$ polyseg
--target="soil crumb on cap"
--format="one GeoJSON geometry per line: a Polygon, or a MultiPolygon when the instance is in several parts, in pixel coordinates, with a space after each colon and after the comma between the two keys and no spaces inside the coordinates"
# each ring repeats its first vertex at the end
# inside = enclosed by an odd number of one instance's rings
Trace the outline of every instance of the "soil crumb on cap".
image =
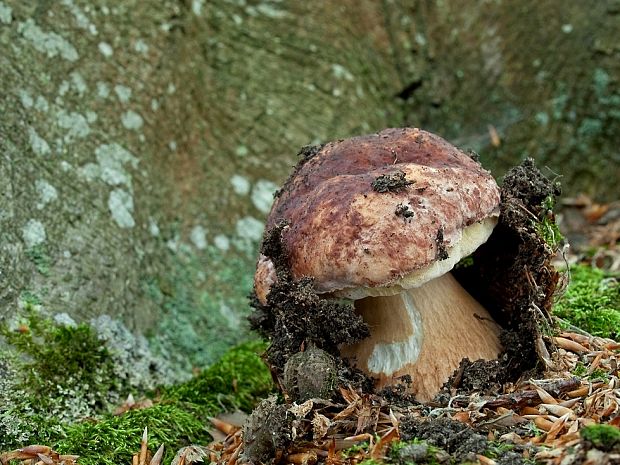
{"type": "Polygon", "coordinates": [[[311,145],[303,146],[298,154],[299,157],[301,157],[303,163],[311,159],[322,150],[325,144],[320,144],[316,145],[311,145]]]}
{"type": "Polygon", "coordinates": [[[415,181],[407,180],[403,171],[397,171],[397,172],[380,175],[371,184],[374,191],[381,193],[392,192],[397,192],[401,191],[410,185],[414,184],[415,181]]]}
{"type": "Polygon", "coordinates": [[[408,205],[404,204],[398,204],[395,210],[395,215],[398,216],[402,217],[405,221],[409,220],[415,216],[414,212],[410,209],[408,205]]]}
{"type": "Polygon", "coordinates": [[[449,258],[448,252],[444,242],[444,232],[442,228],[439,228],[437,232],[436,239],[437,260],[441,261],[449,258]]]}

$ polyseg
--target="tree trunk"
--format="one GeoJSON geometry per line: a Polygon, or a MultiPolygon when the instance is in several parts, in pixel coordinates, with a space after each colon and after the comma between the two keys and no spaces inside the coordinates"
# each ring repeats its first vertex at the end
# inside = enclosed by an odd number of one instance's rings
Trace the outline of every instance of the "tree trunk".
{"type": "Polygon", "coordinates": [[[406,124],[424,127],[441,134],[456,144],[476,150],[481,154],[483,163],[499,175],[525,157],[534,157],[540,166],[548,166],[548,176],[560,180],[569,194],[581,192],[608,199],[619,197],[616,185],[620,177],[620,3],[616,0],[593,2],[520,0],[516,1],[421,1],[400,3],[400,7],[386,2],[386,17],[402,87],[398,94],[403,100],[406,124]]]}
{"type": "Polygon", "coordinates": [[[66,312],[80,321],[108,314],[150,337],[152,348],[182,371],[213,361],[227,346],[246,336],[244,319],[256,251],[274,188],[284,180],[300,146],[406,124],[422,126],[481,152],[484,161],[499,171],[530,154],[562,175],[571,189],[610,195],[616,185],[604,181],[619,174],[620,124],[618,2],[493,2],[363,1],[284,2],[127,0],[116,2],[65,0],[59,2],[0,0],[0,317],[11,318],[21,302],[40,302],[49,313],[66,312]]]}

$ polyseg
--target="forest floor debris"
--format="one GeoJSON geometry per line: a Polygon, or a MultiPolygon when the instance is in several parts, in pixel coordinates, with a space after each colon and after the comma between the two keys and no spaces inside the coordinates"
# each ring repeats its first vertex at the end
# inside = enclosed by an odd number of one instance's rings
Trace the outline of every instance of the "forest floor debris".
{"type": "MultiPolygon", "coordinates": [[[[543,334],[554,350],[549,350],[545,359],[547,370],[538,379],[524,378],[506,384],[494,395],[475,391],[460,396],[455,390],[448,401],[423,405],[392,402],[376,394],[365,394],[354,388],[340,388],[340,397],[345,401],[336,403],[313,399],[300,403],[288,404],[289,426],[286,439],[280,438],[271,458],[277,463],[344,465],[363,463],[477,463],[487,465],[501,464],[540,463],[551,465],[590,464],[620,464],[620,343],[600,334],[618,336],[618,328],[614,330],[613,315],[607,315],[610,325],[593,326],[594,335],[565,321],[557,320],[562,329],[543,334]]],[[[607,304],[611,312],[620,311],[616,273],[620,270],[620,202],[598,204],[584,196],[563,201],[559,221],[562,231],[573,245],[563,249],[555,263],[558,268],[580,271],[579,265],[596,274],[591,281],[604,282],[606,287],[600,301],[593,302],[594,313],[607,304]]],[[[229,465],[257,462],[245,449],[244,429],[237,425],[229,425],[227,437],[210,445],[212,462],[229,465]]],[[[591,320],[599,317],[594,314],[585,316],[591,320]]],[[[557,243],[567,243],[559,235],[557,243]]],[[[576,289],[576,293],[593,290],[576,289]]]]}
{"type": "Polygon", "coordinates": [[[620,199],[604,204],[596,202],[583,193],[573,198],[566,198],[561,201],[561,212],[557,217],[558,225],[568,240],[570,247],[565,250],[565,254],[559,264],[566,258],[567,264],[583,263],[612,272],[620,272],[620,199]]]}
{"type": "MultiPolygon", "coordinates": [[[[612,438],[609,444],[594,443],[591,438],[606,435],[596,432],[597,428],[612,428],[620,433],[620,343],[609,339],[564,331],[554,338],[559,349],[552,356],[556,370],[547,372],[543,379],[524,379],[508,386],[496,396],[469,395],[452,397],[447,406],[417,404],[405,407],[389,403],[378,395],[363,394],[352,389],[341,389],[343,404],[314,399],[290,406],[287,411],[291,418],[290,445],[274,454],[275,462],[312,465],[318,461],[331,465],[355,464],[368,460],[398,463],[405,446],[420,445],[406,453],[417,455],[416,463],[432,463],[429,451],[433,451],[435,463],[460,463],[466,460],[487,465],[503,463],[502,456],[511,456],[514,463],[537,462],[552,465],[577,463],[606,464],[620,460],[620,439],[614,441],[612,433],[605,433],[612,438]]],[[[251,458],[244,455],[243,428],[219,421],[215,426],[227,435],[225,439],[209,445],[211,462],[229,465],[252,462],[251,458]]]]}

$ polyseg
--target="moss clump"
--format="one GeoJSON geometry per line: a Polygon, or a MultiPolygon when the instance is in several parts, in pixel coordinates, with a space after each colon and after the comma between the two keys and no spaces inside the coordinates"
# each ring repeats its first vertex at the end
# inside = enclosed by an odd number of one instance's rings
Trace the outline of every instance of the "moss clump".
{"type": "Polygon", "coordinates": [[[541,214],[544,215],[541,220],[535,223],[535,228],[537,233],[552,250],[556,250],[561,246],[564,241],[564,237],[561,233],[554,217],[553,212],[555,205],[555,198],[549,195],[542,203],[542,209],[541,214]]]}
{"type": "Polygon", "coordinates": [[[369,447],[369,443],[365,441],[358,444],[356,444],[348,448],[341,451],[341,454],[345,457],[351,457],[360,452],[368,451],[369,447]]]}
{"type": "Polygon", "coordinates": [[[474,259],[472,255],[468,255],[470,256],[463,257],[455,266],[456,269],[468,268],[474,265],[474,259]]]}
{"type": "Polygon", "coordinates": [[[536,224],[536,230],[540,237],[554,250],[560,246],[564,242],[564,237],[561,233],[558,226],[553,219],[546,217],[536,224]]]}
{"type": "Polygon", "coordinates": [[[592,373],[588,374],[588,370],[586,366],[582,362],[578,362],[572,372],[573,375],[584,378],[592,382],[607,381],[609,380],[609,375],[606,370],[598,368],[592,371],[592,373]]]}
{"type": "Polygon", "coordinates": [[[358,465],[382,465],[382,462],[379,461],[374,459],[366,459],[359,463],[361,464],[358,465]]]}
{"type": "Polygon", "coordinates": [[[80,455],[82,464],[106,464],[129,463],[132,453],[138,450],[143,428],[148,426],[151,447],[164,443],[167,449],[166,459],[169,464],[177,449],[194,442],[208,442],[210,437],[205,428],[209,417],[225,409],[240,409],[249,410],[272,390],[270,373],[257,354],[266,348],[262,342],[251,342],[231,350],[217,363],[186,383],[161,389],[152,393],[156,403],[152,408],[130,411],[118,417],[108,413],[130,390],[129,381],[118,376],[115,356],[102,342],[93,328],[85,324],[59,325],[27,306],[24,320],[11,325],[0,325],[0,452],[35,443],[50,445],[60,452],[80,455]]]}
{"type": "Polygon", "coordinates": [[[139,449],[140,440],[144,426],[149,428],[149,443],[153,453],[162,442],[166,448],[164,463],[170,463],[178,449],[189,444],[206,444],[212,439],[206,429],[209,424],[208,418],[223,410],[241,409],[248,412],[273,389],[269,372],[257,354],[265,349],[263,342],[250,342],[232,349],[217,363],[186,383],[162,389],[156,405],[145,409],[130,411],[120,416],[107,415],[98,421],[74,424],[65,430],[65,438],[57,443],[55,449],[62,453],[79,454],[81,465],[108,465],[131,462],[131,455],[139,449]]]}
{"type": "MultiPolygon", "coordinates": [[[[405,441],[396,441],[391,444],[388,454],[389,461],[396,464],[405,465],[420,463],[425,463],[434,465],[439,463],[437,456],[440,452],[440,449],[424,441],[416,439],[405,441]]],[[[442,455],[447,455],[444,451],[442,455]]]]}
{"type": "Polygon", "coordinates": [[[498,459],[504,456],[509,452],[516,448],[514,444],[512,444],[499,441],[490,441],[483,455],[489,458],[494,459],[498,459]]]}
{"type": "Polygon", "coordinates": [[[0,365],[4,367],[4,381],[0,386],[0,450],[21,446],[25,442],[45,442],[58,435],[62,429],[61,425],[82,417],[104,411],[119,398],[120,384],[114,375],[111,355],[98,339],[96,334],[89,325],[58,326],[48,319],[44,318],[29,308],[25,319],[14,330],[5,325],[0,326],[0,365]]]}
{"type": "Polygon", "coordinates": [[[592,444],[593,447],[606,451],[609,451],[615,448],[620,448],[620,429],[611,425],[600,424],[602,425],[594,425],[583,428],[580,432],[582,439],[592,444]]]}
{"type": "Polygon", "coordinates": [[[254,406],[272,391],[273,385],[270,373],[263,362],[257,354],[263,352],[266,348],[266,343],[254,341],[243,344],[229,351],[217,363],[183,384],[162,388],[161,395],[161,400],[166,401],[188,403],[212,408],[212,412],[224,409],[239,409],[250,412],[254,406]]]}
{"type": "Polygon", "coordinates": [[[559,298],[554,308],[555,315],[573,325],[583,329],[596,336],[615,338],[620,337],[620,286],[616,277],[601,270],[583,265],[572,266],[570,271],[571,281],[564,295],[559,298]]]}
{"type": "Polygon", "coordinates": [[[108,416],[101,420],[75,424],[65,430],[65,438],[57,442],[54,449],[61,453],[80,455],[80,465],[116,465],[122,463],[131,463],[131,456],[140,449],[140,441],[144,428],[148,427],[149,447],[152,453],[163,443],[166,449],[164,463],[169,463],[178,449],[192,443],[208,443],[211,439],[206,429],[207,423],[188,407],[171,404],[159,404],[150,408],[130,411],[120,416],[108,416]]]}

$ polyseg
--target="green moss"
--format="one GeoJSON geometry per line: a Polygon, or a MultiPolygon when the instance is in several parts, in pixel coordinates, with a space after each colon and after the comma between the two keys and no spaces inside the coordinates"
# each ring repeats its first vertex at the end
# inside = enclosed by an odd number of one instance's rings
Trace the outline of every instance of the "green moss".
{"type": "Polygon", "coordinates": [[[455,269],[466,268],[473,266],[474,262],[473,256],[469,254],[469,256],[464,257],[455,265],[455,269]]]}
{"type": "Polygon", "coordinates": [[[555,221],[552,214],[555,204],[555,200],[551,197],[547,197],[543,202],[542,207],[545,215],[540,221],[535,223],[535,228],[539,236],[555,251],[564,241],[564,237],[561,233],[558,226],[555,221]]]}
{"type": "Polygon", "coordinates": [[[515,446],[512,444],[507,443],[498,441],[490,441],[488,446],[484,453],[485,456],[493,459],[497,459],[502,457],[507,452],[513,450],[515,446]]]}
{"type": "Polygon", "coordinates": [[[162,442],[166,448],[164,463],[169,463],[178,449],[189,444],[206,444],[212,440],[206,429],[209,417],[223,410],[242,409],[248,412],[273,389],[271,378],[268,370],[257,354],[266,348],[262,342],[250,342],[232,349],[217,363],[186,383],[162,389],[157,404],[150,408],[132,411],[120,416],[109,415],[96,422],[75,424],[66,430],[66,438],[57,443],[56,448],[59,452],[81,455],[80,463],[84,465],[130,463],[131,455],[137,451],[144,426],[149,428],[149,443],[153,452],[162,442]]]}
{"type": "Polygon", "coordinates": [[[140,441],[144,428],[148,427],[149,447],[152,453],[162,444],[166,446],[165,463],[169,463],[179,448],[192,443],[207,444],[211,439],[205,428],[207,424],[194,412],[186,406],[183,407],[171,404],[159,404],[147,409],[129,411],[123,415],[106,417],[100,421],[80,423],[69,427],[65,430],[66,437],[54,445],[55,450],[61,453],[80,455],[80,465],[116,465],[122,463],[131,463],[131,456],[140,450],[140,441]]]}
{"type": "MultiPolygon", "coordinates": [[[[4,337],[6,342],[24,356],[28,357],[22,364],[23,380],[29,391],[38,398],[43,407],[47,409],[49,399],[59,397],[61,390],[74,389],[97,390],[103,387],[105,391],[117,387],[117,383],[107,378],[113,372],[110,354],[101,344],[93,330],[87,324],[81,324],[74,327],[56,326],[48,319],[40,319],[33,314],[17,331],[10,331],[5,327],[0,329],[0,334],[4,337]]],[[[98,401],[93,399],[94,404],[98,401]]]]}
{"type": "Polygon", "coordinates": [[[575,367],[575,368],[572,372],[573,375],[580,377],[584,377],[587,373],[588,370],[582,362],[578,362],[575,367]]]}
{"type": "Polygon", "coordinates": [[[361,464],[358,465],[382,465],[382,462],[379,461],[374,459],[366,459],[359,463],[361,464]]]}
{"type": "Polygon", "coordinates": [[[115,375],[115,358],[98,338],[96,332],[89,325],[59,326],[27,306],[25,318],[10,326],[0,326],[0,452],[35,443],[47,444],[61,452],[81,455],[81,464],[106,464],[129,463],[132,453],[138,450],[143,428],[148,426],[151,447],[156,448],[161,442],[167,446],[166,460],[168,464],[177,449],[194,442],[205,443],[211,439],[205,428],[209,417],[225,409],[243,409],[248,411],[272,390],[270,373],[257,354],[265,349],[263,342],[250,342],[231,350],[217,363],[186,383],[159,389],[151,394],[156,404],[151,408],[132,411],[120,416],[110,415],[110,411],[129,391],[128,382],[115,375]]]}
{"type": "Polygon", "coordinates": [[[367,441],[365,441],[358,444],[356,444],[346,449],[342,450],[342,454],[346,457],[350,457],[356,454],[361,451],[368,450],[369,444],[367,441]]]}
{"type": "Polygon", "coordinates": [[[554,249],[558,247],[563,243],[564,237],[561,233],[556,223],[551,219],[544,217],[543,220],[536,224],[536,228],[537,232],[543,239],[546,243],[554,249]]]}
{"type": "Polygon", "coordinates": [[[598,368],[593,371],[588,377],[589,380],[593,382],[605,382],[609,380],[609,374],[603,369],[598,368]]]}
{"type": "Polygon", "coordinates": [[[82,417],[104,411],[110,406],[110,401],[117,399],[120,384],[114,375],[112,359],[106,348],[102,346],[95,333],[88,325],[66,326],[57,326],[28,307],[26,316],[14,330],[5,325],[0,326],[0,337],[5,348],[0,354],[0,358],[3,362],[6,382],[0,388],[0,450],[18,446],[24,441],[44,442],[60,433],[62,424],[82,417]]]}
{"type": "Polygon", "coordinates": [[[580,433],[582,438],[586,441],[590,442],[596,448],[608,451],[616,447],[620,447],[620,429],[611,425],[599,424],[601,425],[594,425],[583,428],[580,433]]]}
{"type": "Polygon", "coordinates": [[[617,277],[601,270],[583,265],[571,266],[570,275],[571,279],[565,294],[559,298],[554,308],[555,315],[573,325],[583,329],[596,336],[615,338],[620,337],[620,288],[617,277]]]}
{"type": "Polygon", "coordinates": [[[524,425],[524,429],[527,431],[527,435],[530,436],[540,437],[546,433],[535,425],[533,421],[530,421],[530,422],[524,425]]]}
{"type": "Polygon", "coordinates": [[[572,372],[573,375],[581,377],[586,379],[592,382],[598,382],[602,381],[604,382],[609,380],[609,374],[603,369],[598,368],[592,371],[592,373],[588,374],[588,370],[582,362],[578,362],[575,368],[572,372]]]}
{"type": "Polygon", "coordinates": [[[250,411],[260,400],[268,395],[273,388],[271,376],[263,361],[256,355],[266,350],[264,342],[249,342],[231,350],[217,363],[186,383],[165,388],[161,391],[161,400],[166,401],[183,402],[203,406],[250,411]]]}

